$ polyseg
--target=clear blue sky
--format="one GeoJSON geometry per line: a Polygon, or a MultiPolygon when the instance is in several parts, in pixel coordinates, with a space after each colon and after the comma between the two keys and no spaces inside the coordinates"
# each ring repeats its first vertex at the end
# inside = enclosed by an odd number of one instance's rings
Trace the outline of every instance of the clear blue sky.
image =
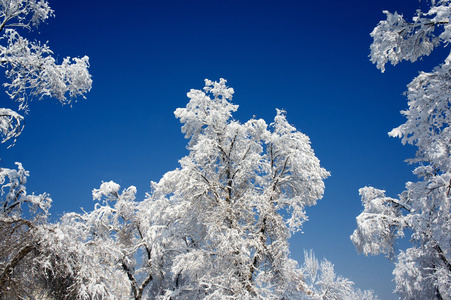
{"type": "MultiPolygon", "coordinates": [[[[334,263],[337,273],[354,281],[357,287],[374,290],[383,299],[393,299],[392,264],[384,257],[367,257],[357,254],[349,238],[355,227],[355,218],[362,210],[358,189],[369,184],[387,191],[388,195],[395,196],[403,190],[406,181],[415,179],[411,173],[412,167],[402,161],[414,155],[414,149],[387,135],[388,131],[404,122],[399,110],[406,108],[407,102],[402,93],[419,70],[429,70],[446,57],[439,53],[418,63],[404,63],[381,74],[369,60],[370,32],[383,17],[382,10],[398,11],[410,16],[419,5],[419,1],[403,0],[249,1],[223,0],[163,1],[73,0],[49,1],[57,16],[41,26],[34,36],[43,41],[47,40],[60,61],[67,56],[90,56],[93,90],[71,107],[62,107],[54,100],[32,103],[24,131],[14,148],[2,150],[0,167],[12,167],[15,161],[21,161],[31,174],[27,191],[36,193],[49,192],[54,200],[52,214],[55,218],[66,212],[93,209],[91,191],[105,181],[114,180],[123,187],[134,185],[138,188],[140,200],[150,190],[149,181],[158,181],[164,173],[178,167],[178,160],[187,153],[179,121],[174,118],[173,111],[187,104],[186,94],[191,88],[202,89],[205,77],[214,80],[225,77],[235,90],[234,102],[240,106],[235,118],[244,122],[254,115],[271,123],[277,108],[286,109],[289,122],[311,138],[312,145],[323,166],[333,174],[326,181],[326,192],[324,198],[306,211],[311,219],[304,225],[304,233],[295,235],[291,240],[292,257],[303,262],[303,249],[314,249],[318,258],[326,258],[334,263]]],[[[0,95],[1,107],[14,107],[5,95],[0,95]]]]}

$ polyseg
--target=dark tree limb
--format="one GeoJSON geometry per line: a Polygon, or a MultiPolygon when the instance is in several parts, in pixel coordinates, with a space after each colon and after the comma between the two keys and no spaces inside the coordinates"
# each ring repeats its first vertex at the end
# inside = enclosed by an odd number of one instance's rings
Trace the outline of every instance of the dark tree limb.
{"type": "Polygon", "coordinates": [[[18,252],[11,261],[4,269],[0,276],[0,289],[4,289],[14,269],[26,255],[36,248],[35,247],[30,245],[27,245],[18,252]]]}

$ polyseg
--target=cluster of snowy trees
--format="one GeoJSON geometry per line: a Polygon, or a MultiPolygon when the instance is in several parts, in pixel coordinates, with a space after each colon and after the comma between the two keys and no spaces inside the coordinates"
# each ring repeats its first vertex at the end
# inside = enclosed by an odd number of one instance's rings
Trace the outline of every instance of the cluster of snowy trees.
{"type": "MultiPolygon", "coordinates": [[[[50,195],[28,193],[25,187],[29,174],[19,162],[15,168],[0,168],[0,299],[35,299],[41,297],[63,299],[378,299],[371,292],[354,289],[351,281],[335,274],[332,264],[326,260],[319,263],[312,252],[305,252],[305,261],[301,266],[290,258],[288,238],[301,229],[306,217],[306,207],[316,204],[324,192],[324,179],[330,175],[320,164],[313,151],[308,137],[289,124],[284,111],[278,110],[272,124],[254,118],[242,124],[232,117],[238,106],[232,103],[233,89],[222,79],[217,82],[206,80],[203,90],[190,90],[188,106],[176,110],[175,115],[183,125],[182,130],[188,140],[189,154],[180,160],[180,168],[166,173],[159,182],[152,182],[150,191],[143,200],[136,200],[136,187],[122,188],[114,182],[104,182],[92,192],[96,203],[92,211],[65,214],[56,222],[49,221],[50,195]]],[[[450,203],[451,177],[450,121],[451,55],[430,73],[421,72],[408,86],[409,109],[402,112],[408,121],[389,133],[418,148],[417,154],[410,162],[417,165],[414,172],[420,179],[416,182],[407,182],[405,191],[397,198],[386,197],[384,191],[369,187],[360,189],[364,210],[357,218],[357,228],[351,238],[357,249],[365,254],[385,254],[396,259],[394,272],[397,292],[403,299],[451,299],[451,226],[450,203]],[[412,247],[395,254],[396,240],[407,232],[411,235],[412,247]]],[[[22,131],[29,100],[49,97],[57,99],[64,105],[91,90],[88,58],[66,58],[58,65],[48,45],[30,41],[19,34],[21,29],[31,30],[54,15],[46,0],[0,0],[0,61],[5,71],[5,87],[8,97],[18,104],[18,109],[0,108],[0,133],[3,144],[13,146],[22,131]]],[[[383,72],[386,62],[414,61],[430,53],[437,45],[451,43],[451,5],[449,0],[432,1],[427,12],[418,11],[410,23],[400,15],[386,12],[387,20],[381,21],[372,33],[371,59],[383,72]]]]}
{"type": "MultiPolygon", "coordinates": [[[[350,238],[358,250],[366,255],[383,253],[390,257],[396,258],[394,273],[397,293],[404,299],[451,299],[451,215],[450,211],[451,167],[451,53],[441,65],[437,66],[430,72],[421,72],[409,85],[406,93],[408,100],[408,109],[401,112],[407,119],[406,123],[392,130],[389,135],[393,137],[400,137],[403,144],[411,144],[417,148],[416,156],[408,161],[416,166],[414,173],[419,178],[417,182],[407,182],[405,191],[396,198],[386,197],[385,191],[370,187],[360,189],[364,210],[357,218],[357,228],[350,238]],[[406,232],[410,234],[411,247],[395,253],[396,239],[404,237],[406,232]]],[[[418,9],[411,22],[405,20],[401,14],[385,12],[387,19],[380,22],[371,34],[374,40],[371,46],[371,60],[383,73],[386,62],[390,62],[394,65],[403,60],[414,62],[422,57],[430,54],[439,44],[448,45],[451,41],[451,4],[449,0],[432,1],[426,13],[418,9]]]]}
{"type": "MultiPolygon", "coordinates": [[[[325,179],[329,174],[320,164],[310,146],[309,138],[287,122],[284,111],[278,111],[273,123],[268,125],[263,119],[252,119],[243,124],[233,119],[232,114],[239,107],[231,102],[233,91],[222,78],[219,82],[206,80],[204,90],[190,90],[188,106],[175,110],[175,116],[181,121],[188,143],[189,154],[180,160],[180,168],[165,174],[159,182],[153,182],[150,191],[142,201],[136,201],[136,188],[132,186],[124,189],[114,182],[104,182],[92,192],[96,205],[92,211],[80,213],[66,213],[56,222],[49,221],[49,211],[52,201],[48,194],[35,195],[27,192],[26,184],[29,174],[19,162],[16,168],[0,168],[0,299],[36,299],[43,298],[66,299],[370,299],[376,298],[371,292],[355,290],[352,282],[335,274],[332,264],[326,260],[320,263],[311,252],[306,252],[304,265],[300,266],[290,257],[288,237],[299,230],[306,219],[305,208],[314,204],[323,196],[325,179]]],[[[0,0],[2,23],[0,27],[0,57],[5,73],[7,95],[18,104],[18,111],[0,107],[0,131],[2,142],[13,146],[23,129],[23,116],[20,111],[26,114],[28,102],[34,98],[53,97],[66,104],[89,91],[92,83],[88,70],[88,57],[67,59],[57,64],[48,45],[29,41],[20,35],[18,29],[33,29],[54,14],[46,0],[0,0]]]]}

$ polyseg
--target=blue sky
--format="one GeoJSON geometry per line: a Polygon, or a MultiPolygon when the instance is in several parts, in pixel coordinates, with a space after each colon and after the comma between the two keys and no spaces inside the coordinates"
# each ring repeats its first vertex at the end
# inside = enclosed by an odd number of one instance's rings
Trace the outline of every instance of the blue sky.
{"type": "MultiPolygon", "coordinates": [[[[420,70],[429,71],[447,56],[440,51],[418,63],[403,63],[382,73],[369,61],[370,32],[383,17],[382,10],[397,11],[410,17],[419,5],[418,1],[396,0],[360,1],[356,0],[296,1],[209,1],[79,0],[49,1],[56,15],[31,36],[48,43],[60,61],[67,56],[90,56],[93,90],[71,107],[61,107],[56,100],[32,102],[24,131],[14,148],[7,149],[3,146],[0,167],[12,167],[15,161],[20,161],[31,174],[28,187],[29,192],[48,192],[54,200],[52,214],[56,218],[64,212],[93,209],[91,191],[105,181],[113,180],[125,188],[133,184],[137,187],[141,200],[150,189],[149,181],[158,181],[164,173],[178,167],[178,160],[187,153],[185,140],[173,112],[187,103],[186,93],[192,88],[202,89],[205,78],[218,81],[222,76],[235,91],[234,102],[240,106],[235,118],[244,122],[254,115],[271,123],[278,108],[287,110],[288,121],[310,137],[315,153],[332,176],[326,180],[326,192],[323,199],[307,210],[310,219],[304,226],[304,232],[291,238],[292,257],[302,262],[304,249],[314,249],[318,258],[326,258],[333,262],[337,273],[354,281],[359,288],[372,289],[383,299],[397,299],[391,292],[394,287],[392,272],[393,264],[383,257],[367,257],[357,254],[349,238],[355,227],[355,218],[362,210],[358,189],[367,185],[387,190],[388,195],[395,196],[403,190],[406,181],[415,179],[404,160],[414,155],[414,149],[387,135],[388,131],[405,122],[399,111],[408,106],[403,94],[407,85],[420,70]]],[[[3,107],[15,107],[4,94],[0,99],[3,107]]]]}

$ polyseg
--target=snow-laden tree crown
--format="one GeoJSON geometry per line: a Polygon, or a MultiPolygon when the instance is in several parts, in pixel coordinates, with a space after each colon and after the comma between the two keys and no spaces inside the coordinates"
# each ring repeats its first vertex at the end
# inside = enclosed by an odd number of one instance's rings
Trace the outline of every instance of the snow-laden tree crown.
{"type": "Polygon", "coordinates": [[[190,100],[186,108],[176,109],[175,114],[183,124],[182,130],[189,141],[190,154],[180,160],[181,168],[166,174],[160,182],[153,185],[153,189],[159,194],[170,194],[170,201],[175,201],[185,208],[178,221],[180,239],[185,241],[182,253],[175,258],[172,269],[180,279],[180,285],[176,290],[198,294],[243,297],[258,297],[267,298],[299,295],[306,289],[302,285],[302,275],[295,262],[289,259],[288,238],[291,232],[298,231],[306,218],[305,207],[313,205],[321,198],[324,191],[323,179],[330,175],[320,165],[311,148],[309,139],[288,123],[283,111],[278,111],[273,123],[268,126],[263,119],[252,119],[243,124],[233,119],[232,114],[239,107],[230,102],[234,91],[226,86],[226,81],[222,78],[218,83],[207,80],[204,90],[191,90],[188,94],[190,100]]]}
{"type": "MultiPolygon", "coordinates": [[[[389,136],[400,137],[403,144],[407,143],[417,147],[416,156],[408,161],[416,166],[414,172],[419,178],[419,182],[407,182],[405,191],[396,199],[385,196],[385,192],[368,186],[359,190],[365,210],[357,217],[357,228],[351,238],[358,251],[368,254],[384,253],[391,257],[396,256],[394,272],[397,292],[404,299],[451,299],[451,217],[450,210],[451,164],[450,146],[451,134],[450,128],[451,120],[450,100],[451,92],[451,53],[443,63],[429,72],[422,72],[409,84],[406,94],[408,101],[408,109],[401,112],[407,119],[405,123],[391,131],[389,136]],[[411,248],[395,253],[396,239],[404,236],[406,229],[411,235],[411,248]]],[[[380,22],[371,34],[374,40],[371,46],[371,61],[384,72],[386,63],[390,62],[395,65],[404,59],[413,62],[431,53],[436,46],[449,44],[451,40],[451,2],[444,1],[431,1],[427,13],[419,9],[411,21],[407,21],[401,14],[385,12],[387,19],[380,22]]]]}

